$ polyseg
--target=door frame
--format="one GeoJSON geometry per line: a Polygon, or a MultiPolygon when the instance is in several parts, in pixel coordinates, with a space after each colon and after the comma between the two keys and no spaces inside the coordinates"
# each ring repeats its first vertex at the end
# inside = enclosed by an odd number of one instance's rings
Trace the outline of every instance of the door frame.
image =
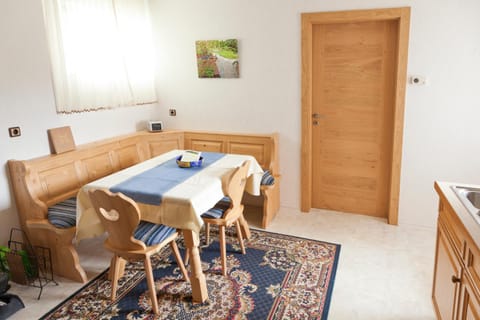
{"type": "Polygon", "coordinates": [[[402,7],[394,8],[367,10],[357,10],[328,12],[302,13],[301,17],[302,23],[301,29],[302,83],[301,102],[302,106],[301,117],[302,124],[301,169],[301,212],[309,212],[311,208],[312,194],[312,125],[311,117],[312,113],[312,42],[313,26],[320,24],[348,23],[384,20],[398,20],[398,34],[397,51],[396,72],[394,84],[394,97],[392,151],[392,159],[390,177],[390,186],[388,204],[388,223],[398,225],[398,213],[403,133],[404,111],[406,84],[406,77],[408,54],[409,28],[410,22],[410,7],[402,7]]]}

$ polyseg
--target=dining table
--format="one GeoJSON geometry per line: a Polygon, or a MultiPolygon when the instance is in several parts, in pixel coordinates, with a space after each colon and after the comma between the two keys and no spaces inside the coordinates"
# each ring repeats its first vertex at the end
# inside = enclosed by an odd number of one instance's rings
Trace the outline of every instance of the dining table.
{"type": "MultiPolygon", "coordinates": [[[[244,161],[249,160],[249,166],[245,191],[253,195],[260,195],[260,186],[263,170],[254,157],[249,155],[209,152],[201,152],[202,162],[200,166],[185,168],[178,165],[177,161],[187,151],[176,149],[157,156],[84,185],[77,194],[77,220],[76,237],[77,241],[102,235],[105,231],[90,201],[87,192],[92,189],[106,189],[112,192],[120,192],[131,198],[138,204],[141,214],[141,220],[162,224],[181,230],[183,235],[186,249],[190,255],[191,271],[192,301],[197,302],[205,302],[208,298],[208,294],[205,276],[202,270],[199,249],[199,233],[203,225],[202,214],[211,208],[225,196],[226,179],[231,171],[242,165],[244,161]]],[[[248,239],[250,235],[248,224],[243,217],[240,221],[243,236],[248,239]]]]}

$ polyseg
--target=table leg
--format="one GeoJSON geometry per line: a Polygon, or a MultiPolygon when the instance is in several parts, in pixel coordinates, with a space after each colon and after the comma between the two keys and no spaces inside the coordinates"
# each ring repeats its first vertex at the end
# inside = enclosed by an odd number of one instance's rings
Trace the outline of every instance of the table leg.
{"type": "Polygon", "coordinates": [[[250,239],[251,235],[251,234],[248,223],[244,217],[242,212],[239,218],[240,226],[243,238],[246,239],[250,239]]]}
{"type": "Polygon", "coordinates": [[[186,246],[190,256],[191,273],[190,280],[192,291],[193,302],[205,302],[208,298],[208,291],[207,289],[205,275],[203,274],[199,252],[199,237],[198,233],[191,230],[183,230],[183,234],[186,246]]]}

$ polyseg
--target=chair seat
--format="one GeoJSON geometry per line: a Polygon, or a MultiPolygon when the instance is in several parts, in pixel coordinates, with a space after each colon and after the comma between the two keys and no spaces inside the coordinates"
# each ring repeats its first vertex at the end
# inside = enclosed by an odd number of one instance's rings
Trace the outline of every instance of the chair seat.
{"type": "Polygon", "coordinates": [[[209,218],[218,219],[222,217],[225,212],[227,208],[225,208],[213,207],[206,212],[201,215],[202,218],[209,218]]]}
{"type": "Polygon", "coordinates": [[[48,219],[50,223],[59,228],[68,228],[76,226],[76,197],[72,197],[54,205],[48,208],[48,219]]]}
{"type": "Polygon", "coordinates": [[[162,242],[177,231],[175,228],[170,227],[160,224],[156,224],[144,221],[140,221],[138,226],[134,233],[134,238],[138,240],[142,241],[148,246],[156,245],[162,242]]]}

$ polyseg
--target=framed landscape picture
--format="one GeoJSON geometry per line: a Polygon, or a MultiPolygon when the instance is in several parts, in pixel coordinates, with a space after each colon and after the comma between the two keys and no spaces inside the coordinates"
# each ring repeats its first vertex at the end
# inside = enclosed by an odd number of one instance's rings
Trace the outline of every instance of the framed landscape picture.
{"type": "Polygon", "coordinates": [[[198,74],[198,78],[239,78],[239,72],[238,49],[238,43],[237,39],[228,39],[226,40],[202,40],[196,41],[196,51],[198,74]]]}

